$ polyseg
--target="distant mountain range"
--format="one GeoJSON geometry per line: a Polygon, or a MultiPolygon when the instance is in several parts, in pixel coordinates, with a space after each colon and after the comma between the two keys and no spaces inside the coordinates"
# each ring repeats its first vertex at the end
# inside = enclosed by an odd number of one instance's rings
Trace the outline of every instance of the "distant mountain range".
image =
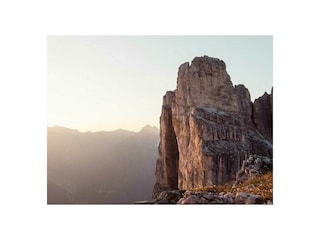
{"type": "Polygon", "coordinates": [[[47,203],[132,203],[139,200],[150,199],[155,179],[154,173],[158,151],[157,150],[159,139],[159,129],[148,125],[139,132],[135,132],[124,130],[118,130],[110,132],[88,132],[82,133],[78,131],[62,127],[47,127],[47,181],[48,185],[47,198],[47,203]]]}

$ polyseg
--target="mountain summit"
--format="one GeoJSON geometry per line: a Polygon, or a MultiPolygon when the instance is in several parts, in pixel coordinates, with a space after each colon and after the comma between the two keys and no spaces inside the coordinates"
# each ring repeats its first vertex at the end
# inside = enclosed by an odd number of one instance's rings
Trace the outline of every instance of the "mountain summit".
{"type": "Polygon", "coordinates": [[[255,154],[271,158],[273,154],[272,137],[272,95],[266,94],[252,103],[248,89],[243,85],[233,86],[231,79],[226,70],[226,64],[220,59],[205,56],[194,58],[191,64],[187,62],[179,67],[176,90],[167,92],[164,96],[160,121],[160,134],[159,155],[156,166],[156,183],[153,190],[153,197],[157,198],[161,192],[176,189],[185,190],[199,188],[206,188],[231,182],[235,180],[237,172],[241,169],[243,163],[249,156],[255,154]]]}
{"type": "Polygon", "coordinates": [[[152,126],[148,124],[149,125],[147,125],[140,130],[140,133],[144,133],[155,134],[159,134],[159,129],[155,126],[152,127],[152,126]]]}

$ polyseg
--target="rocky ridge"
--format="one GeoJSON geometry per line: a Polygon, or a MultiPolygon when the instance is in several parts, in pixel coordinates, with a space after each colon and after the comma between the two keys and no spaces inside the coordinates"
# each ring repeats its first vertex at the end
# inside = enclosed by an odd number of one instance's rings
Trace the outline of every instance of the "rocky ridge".
{"type": "MultiPolygon", "coordinates": [[[[185,63],[179,67],[176,90],[167,92],[163,98],[163,103],[160,121],[160,133],[159,156],[156,167],[156,182],[153,192],[153,198],[158,200],[163,192],[195,189],[200,188],[209,188],[216,185],[221,185],[235,181],[237,173],[242,167],[245,160],[251,155],[258,155],[272,159],[273,150],[272,145],[272,95],[266,94],[252,103],[248,89],[243,85],[233,86],[231,79],[227,72],[225,63],[218,59],[205,56],[194,58],[191,64],[185,63]]],[[[194,194],[190,193],[189,198],[194,199],[194,194]]]]}

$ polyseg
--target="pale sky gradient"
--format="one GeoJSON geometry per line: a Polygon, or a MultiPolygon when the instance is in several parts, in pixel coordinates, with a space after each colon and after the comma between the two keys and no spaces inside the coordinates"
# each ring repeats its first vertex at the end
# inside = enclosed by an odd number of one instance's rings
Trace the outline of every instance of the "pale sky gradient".
{"type": "Polygon", "coordinates": [[[147,124],[159,126],[159,119],[161,111],[162,97],[167,90],[175,90],[178,67],[185,62],[191,62],[194,57],[206,55],[219,58],[226,63],[228,72],[234,85],[243,83],[250,91],[252,100],[262,95],[265,91],[269,93],[273,84],[273,36],[48,36],[47,41],[48,62],[47,67],[47,91],[48,109],[47,122],[48,126],[58,125],[85,131],[115,130],[120,128],[137,131],[147,124]]]}

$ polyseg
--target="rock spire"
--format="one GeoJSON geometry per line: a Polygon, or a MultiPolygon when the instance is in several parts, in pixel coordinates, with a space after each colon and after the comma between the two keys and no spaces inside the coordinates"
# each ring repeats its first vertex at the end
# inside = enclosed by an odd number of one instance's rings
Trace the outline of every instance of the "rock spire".
{"type": "Polygon", "coordinates": [[[224,184],[234,180],[244,161],[251,153],[272,158],[272,94],[264,96],[252,103],[248,89],[243,85],[233,86],[231,79],[227,72],[225,63],[221,60],[206,56],[194,58],[190,65],[187,61],[179,67],[176,91],[168,91],[163,98],[162,112],[160,119],[160,133],[159,156],[156,167],[156,182],[153,192],[153,198],[157,197],[162,191],[180,189],[184,190],[210,186],[218,184],[224,184]]]}

